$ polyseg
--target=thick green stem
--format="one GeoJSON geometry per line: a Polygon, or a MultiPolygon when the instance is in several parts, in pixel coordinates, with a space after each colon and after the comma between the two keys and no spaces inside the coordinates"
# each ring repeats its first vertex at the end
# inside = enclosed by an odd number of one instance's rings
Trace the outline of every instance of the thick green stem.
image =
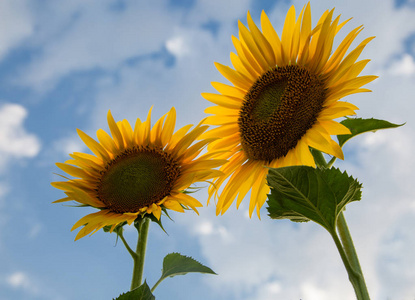
{"type": "Polygon", "coordinates": [[[361,293],[363,297],[362,299],[370,299],[368,291],[366,285],[361,267],[358,258],[356,250],[354,246],[352,238],[342,211],[338,216],[337,225],[337,230],[339,234],[342,244],[343,248],[348,259],[354,270],[360,275],[357,283],[361,293]]]}
{"type": "Polygon", "coordinates": [[[327,168],[327,163],[321,151],[311,148],[311,154],[313,155],[316,165],[319,167],[327,168]]]}
{"type": "Polygon", "coordinates": [[[357,299],[360,300],[369,300],[369,298],[364,298],[358,283],[359,281],[360,274],[353,268],[348,258],[340,240],[337,234],[335,231],[330,233],[335,243],[348,274],[349,279],[355,291],[357,299]]]}
{"type": "Polygon", "coordinates": [[[134,259],[133,275],[131,285],[131,290],[132,290],[140,286],[142,282],[144,266],[145,257],[147,241],[149,228],[150,220],[149,218],[143,218],[140,222],[138,228],[139,233],[137,245],[136,252],[135,251],[136,256],[134,259]]]}

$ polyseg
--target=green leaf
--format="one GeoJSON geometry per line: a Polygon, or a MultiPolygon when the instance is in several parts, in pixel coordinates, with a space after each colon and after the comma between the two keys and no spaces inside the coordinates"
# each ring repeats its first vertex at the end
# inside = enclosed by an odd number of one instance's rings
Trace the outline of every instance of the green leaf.
{"type": "Polygon", "coordinates": [[[281,168],[270,168],[267,178],[268,184],[271,188],[271,193],[268,197],[268,208],[269,216],[273,219],[289,219],[296,222],[305,222],[311,220],[321,225],[330,231],[335,229],[337,218],[339,214],[347,204],[353,201],[357,201],[361,199],[361,189],[362,185],[352,177],[349,177],[347,173],[335,168],[327,169],[317,169],[305,166],[293,166],[281,168]]]}
{"type": "Polygon", "coordinates": [[[387,121],[375,119],[371,118],[372,119],[352,118],[348,118],[339,122],[351,130],[351,134],[343,135],[339,135],[337,136],[339,143],[341,147],[350,139],[360,134],[367,132],[374,132],[378,130],[391,128],[395,128],[405,125],[403,124],[394,124],[387,121]]]}
{"type": "Polygon", "coordinates": [[[216,273],[208,267],[205,266],[194,259],[190,257],[182,255],[179,253],[171,253],[166,255],[163,261],[163,265],[162,274],[160,280],[164,279],[168,277],[172,277],[178,275],[184,275],[191,272],[214,274],[216,275],[216,273]]]}
{"type": "Polygon", "coordinates": [[[149,287],[145,281],[142,285],[132,291],[127,292],[122,294],[114,300],[155,300],[155,298],[151,292],[149,287]]]}

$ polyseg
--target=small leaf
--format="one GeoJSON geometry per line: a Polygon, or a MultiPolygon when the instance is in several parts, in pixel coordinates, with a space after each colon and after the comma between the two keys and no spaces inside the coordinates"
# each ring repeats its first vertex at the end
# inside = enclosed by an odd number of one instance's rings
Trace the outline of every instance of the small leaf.
{"type": "Polygon", "coordinates": [[[371,118],[372,119],[352,118],[348,118],[340,122],[340,123],[350,129],[351,134],[343,135],[339,135],[337,136],[340,146],[342,146],[350,139],[360,134],[367,132],[374,132],[378,130],[391,128],[395,128],[405,125],[403,124],[394,124],[387,121],[375,119],[371,118]]]}
{"type": "Polygon", "coordinates": [[[311,220],[321,225],[330,231],[335,229],[337,218],[339,214],[347,204],[353,201],[357,201],[361,199],[361,184],[352,177],[349,177],[347,173],[335,168],[327,169],[317,169],[305,166],[292,166],[281,168],[270,168],[267,178],[269,186],[271,187],[271,193],[268,197],[268,208],[269,216],[273,219],[289,219],[296,222],[305,222],[311,220]]]}
{"type": "Polygon", "coordinates": [[[165,279],[167,277],[172,277],[178,275],[184,275],[191,272],[214,274],[216,275],[216,273],[208,267],[205,266],[194,259],[190,257],[182,255],[179,253],[171,253],[166,255],[163,261],[163,266],[161,280],[165,279]]]}
{"type": "Polygon", "coordinates": [[[127,292],[122,294],[114,300],[155,300],[155,298],[151,292],[149,287],[145,281],[142,285],[132,291],[127,292]]]}

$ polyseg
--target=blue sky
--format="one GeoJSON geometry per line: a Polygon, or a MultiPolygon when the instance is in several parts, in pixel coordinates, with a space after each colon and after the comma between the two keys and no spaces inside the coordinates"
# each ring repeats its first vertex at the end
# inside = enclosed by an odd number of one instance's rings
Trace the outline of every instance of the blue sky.
{"type": "MultiPolygon", "coordinates": [[[[264,8],[279,33],[289,6],[295,4],[299,12],[306,1],[222,1],[217,0],[89,1],[5,0],[0,2],[0,226],[0,300],[29,299],[110,299],[129,289],[132,265],[130,257],[115,235],[101,232],[74,242],[75,234],[69,230],[77,220],[93,210],[65,207],[51,202],[62,197],[61,191],[52,188],[49,182],[57,180],[55,162],[64,162],[72,151],[87,151],[75,131],[78,127],[93,136],[98,128],[107,129],[106,114],[110,108],[116,120],[144,118],[152,104],[154,120],[175,106],[178,113],[177,128],[189,123],[197,123],[204,115],[203,110],[210,105],[199,94],[212,91],[210,81],[225,81],[214,68],[214,61],[230,64],[229,54],[233,49],[230,35],[237,35],[237,19],[245,22],[248,9],[256,22],[264,8]]],[[[402,128],[359,137],[344,146],[346,161],[336,164],[364,183],[363,201],[349,205],[346,214],[373,299],[410,300],[415,298],[415,233],[415,203],[413,187],[415,160],[413,156],[415,126],[413,122],[415,70],[415,2],[411,0],[330,1],[311,1],[314,24],[324,10],[336,7],[335,14],[342,14],[342,20],[354,17],[339,34],[337,42],[349,31],[363,23],[365,27],[357,42],[373,35],[377,37],[366,48],[361,57],[372,59],[364,73],[379,75],[379,79],[369,85],[374,92],[347,97],[360,108],[358,116],[385,119],[398,123],[408,122],[402,128]]],[[[145,274],[151,286],[160,274],[162,258],[169,252],[179,252],[194,257],[212,268],[219,276],[193,274],[168,279],[156,289],[157,299],[215,299],[240,300],[301,299],[305,300],[352,299],[354,294],[333,242],[323,229],[314,224],[294,224],[288,221],[272,221],[267,219],[264,207],[262,220],[248,218],[247,206],[244,202],[238,211],[234,206],[223,217],[216,217],[213,205],[201,209],[200,213],[172,214],[175,222],[164,220],[168,236],[153,224],[151,228],[145,274]]],[[[126,236],[132,245],[136,239],[135,230],[127,227],[126,236]]],[[[201,202],[206,203],[206,189],[196,195],[201,202]]]]}

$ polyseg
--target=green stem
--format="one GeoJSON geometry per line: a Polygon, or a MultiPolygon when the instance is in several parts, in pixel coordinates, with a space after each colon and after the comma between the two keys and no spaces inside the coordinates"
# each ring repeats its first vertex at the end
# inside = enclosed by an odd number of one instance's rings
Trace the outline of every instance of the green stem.
{"type": "Polygon", "coordinates": [[[359,279],[357,283],[361,293],[363,297],[362,299],[370,299],[369,295],[364,278],[362,270],[360,265],[355,247],[349,230],[344,216],[343,212],[341,212],[338,217],[337,224],[337,230],[339,234],[345,253],[348,259],[354,270],[359,274],[360,274],[359,279]]]}
{"type": "Polygon", "coordinates": [[[327,164],[327,168],[331,168],[332,164],[333,165],[337,158],[334,156],[333,156],[327,164]]]}
{"type": "Polygon", "coordinates": [[[137,255],[131,248],[125,239],[123,235],[123,230],[122,228],[118,230],[117,233],[127,250],[129,252],[133,259],[134,259],[138,256],[137,255]]]}
{"type": "Polygon", "coordinates": [[[151,289],[152,294],[153,293],[157,286],[162,282],[164,278],[162,276],[155,284],[151,289]]]}
{"type": "Polygon", "coordinates": [[[360,274],[353,268],[348,258],[340,240],[337,234],[338,233],[334,231],[330,233],[333,239],[338,250],[344,265],[347,271],[349,279],[355,291],[357,299],[360,300],[369,300],[369,298],[364,298],[358,283],[360,274]]]}
{"type": "Polygon", "coordinates": [[[311,148],[310,148],[312,156],[313,155],[316,165],[319,167],[327,168],[327,163],[321,151],[311,148]]]}
{"type": "Polygon", "coordinates": [[[134,261],[133,274],[131,285],[131,290],[133,290],[141,285],[142,281],[144,266],[145,257],[147,241],[149,228],[150,220],[149,218],[143,218],[139,223],[137,227],[139,233],[136,251],[135,253],[136,255],[135,259],[133,256],[134,261]]]}

